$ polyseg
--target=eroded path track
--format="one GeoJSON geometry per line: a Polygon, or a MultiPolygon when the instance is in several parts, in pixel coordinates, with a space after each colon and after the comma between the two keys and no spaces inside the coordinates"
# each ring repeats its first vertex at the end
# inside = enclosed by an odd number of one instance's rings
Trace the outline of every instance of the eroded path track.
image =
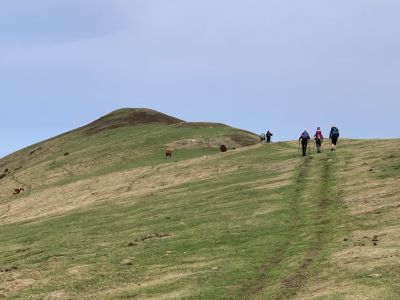
{"type": "Polygon", "coordinates": [[[240,291],[238,297],[246,299],[288,299],[294,297],[307,283],[313,275],[312,267],[323,258],[323,250],[328,246],[332,228],[337,221],[330,212],[337,201],[335,191],[334,159],[330,158],[329,153],[311,158],[305,158],[298,168],[299,170],[293,179],[293,183],[290,192],[289,210],[286,238],[280,245],[276,245],[274,252],[267,255],[265,263],[258,269],[258,276],[245,285],[240,291]],[[296,261],[288,262],[294,251],[296,255],[296,261]]]}

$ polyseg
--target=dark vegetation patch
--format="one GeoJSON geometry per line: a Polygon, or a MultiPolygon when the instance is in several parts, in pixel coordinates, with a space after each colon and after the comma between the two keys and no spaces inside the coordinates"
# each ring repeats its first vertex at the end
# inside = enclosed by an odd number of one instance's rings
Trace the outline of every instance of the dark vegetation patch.
{"type": "Polygon", "coordinates": [[[7,167],[4,171],[4,173],[0,175],[0,179],[2,179],[6,177],[10,172],[8,168],[7,167]]]}
{"type": "Polygon", "coordinates": [[[18,249],[14,252],[19,253],[23,253],[28,251],[30,249],[28,248],[20,248],[22,249],[18,249]]]}
{"type": "Polygon", "coordinates": [[[145,109],[122,109],[113,112],[104,116],[93,122],[79,129],[84,131],[87,135],[93,135],[103,131],[117,128],[148,124],[163,124],[168,125],[180,123],[184,121],[162,113],[156,111],[145,109]]]}
{"type": "Polygon", "coordinates": [[[9,267],[4,267],[0,268],[0,273],[5,273],[14,271],[18,269],[16,266],[13,266],[9,267]]]}
{"type": "Polygon", "coordinates": [[[162,239],[165,238],[170,237],[170,234],[166,233],[157,233],[149,235],[148,235],[138,238],[136,238],[134,242],[127,243],[129,244],[127,245],[131,247],[137,245],[137,243],[142,242],[144,242],[148,240],[162,239]]]}
{"type": "Polygon", "coordinates": [[[223,127],[229,127],[226,125],[221,123],[205,122],[180,122],[175,125],[176,127],[185,128],[197,128],[199,129],[204,128],[223,127]]]}
{"type": "Polygon", "coordinates": [[[32,155],[37,152],[42,150],[42,147],[37,147],[39,148],[34,149],[29,152],[29,155],[32,155]]]}
{"type": "Polygon", "coordinates": [[[386,234],[384,234],[380,236],[378,235],[373,235],[372,237],[366,236],[365,236],[358,238],[344,238],[343,241],[347,243],[346,244],[348,247],[350,244],[354,247],[359,247],[374,246],[378,246],[379,242],[380,242],[379,238],[386,234]]]}

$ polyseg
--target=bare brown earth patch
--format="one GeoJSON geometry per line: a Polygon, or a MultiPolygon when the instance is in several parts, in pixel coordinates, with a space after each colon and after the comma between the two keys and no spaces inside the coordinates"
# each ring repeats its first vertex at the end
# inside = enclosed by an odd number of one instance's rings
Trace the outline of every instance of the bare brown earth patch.
{"type": "Polygon", "coordinates": [[[240,134],[236,134],[234,135],[225,135],[217,137],[207,138],[202,138],[184,139],[173,142],[166,145],[167,148],[178,149],[187,149],[200,147],[209,148],[219,148],[222,144],[227,145],[228,149],[231,149],[241,147],[251,146],[257,144],[257,139],[250,135],[240,134]]]}
{"type": "Polygon", "coordinates": [[[232,142],[232,140],[225,136],[222,136],[218,138],[217,137],[213,138],[206,138],[186,139],[180,140],[170,143],[166,145],[167,148],[178,149],[188,149],[200,147],[207,148],[219,148],[221,144],[226,144],[230,148],[234,147],[235,146],[240,146],[232,142]]]}
{"type": "Polygon", "coordinates": [[[105,130],[113,129],[123,127],[140,125],[141,124],[167,124],[165,125],[175,124],[183,122],[182,120],[175,118],[159,112],[147,109],[123,109],[111,113],[83,127],[77,130],[82,130],[89,135],[93,135],[105,130]]]}
{"type": "Polygon", "coordinates": [[[221,123],[203,122],[181,122],[174,125],[175,127],[179,127],[198,128],[206,128],[223,127],[229,127],[226,125],[221,123]]]}
{"type": "Polygon", "coordinates": [[[234,134],[231,134],[230,137],[233,142],[241,146],[243,146],[245,147],[254,145],[258,143],[258,138],[253,135],[234,134]]]}

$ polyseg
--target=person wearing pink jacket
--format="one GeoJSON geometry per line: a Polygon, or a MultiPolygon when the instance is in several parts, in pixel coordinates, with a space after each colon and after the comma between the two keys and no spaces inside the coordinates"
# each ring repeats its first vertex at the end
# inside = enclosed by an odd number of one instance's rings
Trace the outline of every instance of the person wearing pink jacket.
{"type": "Polygon", "coordinates": [[[315,140],[316,147],[317,149],[317,153],[321,153],[321,150],[323,142],[323,135],[321,130],[320,127],[317,127],[317,130],[314,136],[315,140]]]}

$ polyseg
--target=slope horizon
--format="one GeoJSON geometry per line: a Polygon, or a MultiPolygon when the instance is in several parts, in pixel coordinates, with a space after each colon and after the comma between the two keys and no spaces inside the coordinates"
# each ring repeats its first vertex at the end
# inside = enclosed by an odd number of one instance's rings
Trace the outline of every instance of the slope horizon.
{"type": "MultiPolygon", "coordinates": [[[[222,123],[216,120],[210,121],[205,120],[191,121],[185,121],[174,116],[162,112],[152,108],[140,107],[122,107],[113,110],[107,113],[102,116],[97,117],[97,119],[89,121],[87,124],[83,124],[76,128],[68,129],[64,132],[60,132],[52,136],[45,137],[45,138],[40,140],[36,140],[31,143],[23,145],[20,148],[11,150],[11,152],[0,151],[0,159],[8,156],[14,153],[30,147],[44,141],[53,139],[73,131],[89,126],[93,123],[103,120],[105,118],[121,112],[128,112],[143,111],[162,116],[168,118],[177,122],[196,123],[208,123],[221,124],[249,132],[256,135],[262,134],[247,128],[241,128],[233,126],[229,124],[222,123]]],[[[361,140],[385,140],[396,139],[399,137],[384,137],[380,138],[366,137],[358,137],[344,136],[348,139],[361,140]]],[[[292,141],[297,139],[295,134],[293,139],[282,139],[275,136],[273,137],[273,141],[280,142],[287,142],[292,141]]],[[[325,128],[321,127],[326,138],[330,128],[325,128]]],[[[307,129],[311,134],[313,131],[313,129],[307,128],[307,129]]],[[[300,128],[298,136],[299,135],[304,128],[300,128]]],[[[149,120],[150,124],[153,120],[149,120]]],[[[264,133],[268,130],[267,128],[264,133]]]]}

